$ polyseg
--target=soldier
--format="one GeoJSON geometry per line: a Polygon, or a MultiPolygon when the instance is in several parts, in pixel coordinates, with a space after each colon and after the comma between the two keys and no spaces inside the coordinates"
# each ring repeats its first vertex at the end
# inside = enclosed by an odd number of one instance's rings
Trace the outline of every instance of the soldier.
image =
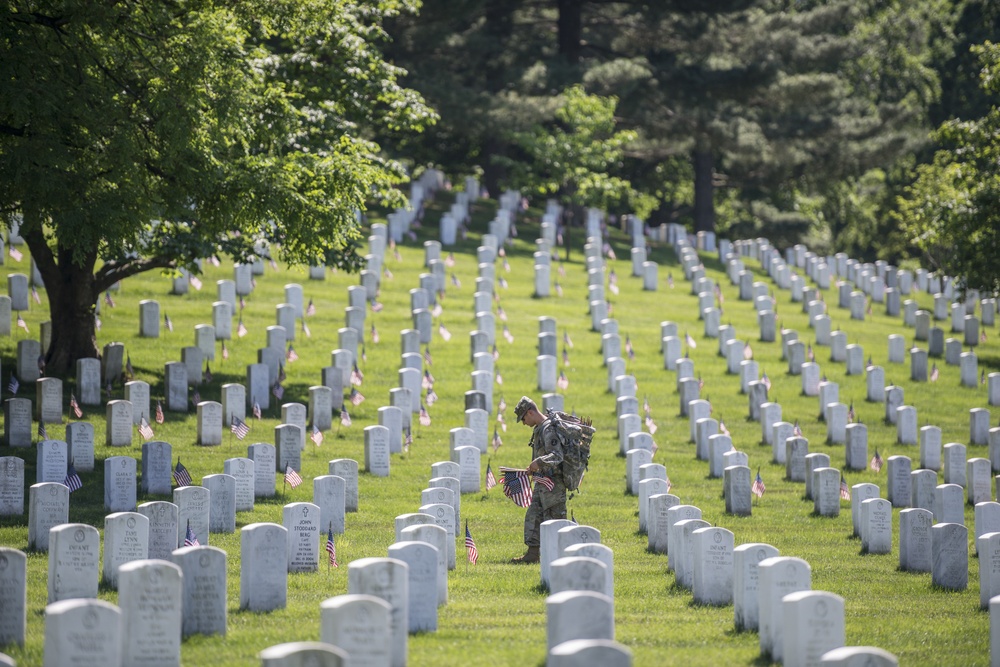
{"type": "Polygon", "coordinates": [[[524,540],[528,551],[522,556],[512,559],[516,563],[539,563],[540,527],[542,522],[552,519],[565,519],[567,496],[561,466],[564,456],[563,444],[552,420],[540,412],[532,400],[524,395],[514,409],[517,421],[534,428],[529,443],[532,448],[532,460],[527,469],[529,474],[550,479],[552,483],[551,491],[543,482],[535,482],[532,501],[527,509],[524,524],[524,540]]]}

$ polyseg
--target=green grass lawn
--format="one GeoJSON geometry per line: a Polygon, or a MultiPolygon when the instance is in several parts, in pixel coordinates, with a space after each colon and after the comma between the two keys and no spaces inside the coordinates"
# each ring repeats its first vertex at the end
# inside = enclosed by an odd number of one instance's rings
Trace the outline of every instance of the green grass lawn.
{"type": "MultiPolygon", "coordinates": [[[[898,572],[898,510],[894,510],[894,543],[891,555],[860,555],[860,542],[852,537],[849,503],[843,502],[839,518],[817,518],[801,484],[783,481],[784,469],[770,462],[770,447],[761,444],[760,424],[747,420],[748,398],[739,393],[739,377],[727,375],[716,341],[703,338],[696,301],[671,249],[652,243],[648,254],[660,265],[660,290],[644,293],[640,279],[632,277],[626,236],[616,228],[612,234],[620,294],[608,293],[623,339],[628,334],[636,353],[627,370],[637,378],[639,401],[648,398],[657,425],[655,462],[665,464],[676,496],[703,509],[703,519],[734,531],[737,543],[765,542],[811,563],[813,587],[845,597],[847,644],[882,646],[906,665],[986,665],[989,659],[988,614],[979,610],[978,561],[969,558],[969,589],[960,593],[933,589],[929,575],[898,572]],[[721,480],[708,480],[708,463],[695,460],[686,418],[680,418],[674,372],[664,370],[660,349],[660,321],[674,320],[699,343],[690,353],[717,418],[724,417],[736,447],[748,453],[751,468],[763,476],[768,490],[749,518],[725,515],[721,480]]],[[[768,664],[759,657],[757,634],[734,632],[732,607],[699,607],[666,570],[666,557],[646,552],[646,536],[638,534],[637,497],[625,495],[625,461],[618,453],[614,396],[607,391],[598,333],[590,331],[581,232],[574,229],[572,255],[552,269],[565,295],[534,300],[532,262],[539,212],[533,210],[518,224],[519,237],[508,251],[509,273],[498,258],[496,270],[510,285],[496,290],[514,342],[504,340],[499,319],[496,400],[503,395],[508,405],[504,444],[481,464],[523,466],[529,461],[528,429],[515,423],[512,406],[523,393],[537,396],[535,362],[538,316],[552,316],[571,340],[565,407],[593,417],[597,429],[590,468],[582,489],[568,504],[576,520],[601,530],[602,541],[614,550],[616,636],[633,651],[635,665],[768,664]]],[[[446,343],[436,333],[430,350],[439,401],[429,409],[433,422],[426,428],[415,423],[410,452],[392,457],[390,478],[360,477],[360,511],[347,515],[347,532],[336,540],[340,569],[289,575],[288,608],[265,614],[239,612],[240,534],[212,534],[210,542],[228,552],[229,619],[226,637],[192,637],[182,644],[184,664],[255,665],[257,652],[275,643],[319,639],[320,601],[347,592],[346,564],[357,558],[383,556],[394,538],[394,516],[417,510],[433,463],[448,459],[448,429],[463,425],[464,392],[471,388],[468,332],[473,326],[472,295],[476,274],[475,248],[494,210],[490,203],[476,204],[470,237],[453,248],[458,288],[449,279],[441,319],[455,336],[446,343]]],[[[522,552],[522,512],[497,489],[462,497],[462,511],[481,553],[478,565],[467,564],[459,541],[459,565],[449,576],[449,604],[439,609],[439,631],[409,638],[410,665],[543,664],[545,656],[545,594],[538,586],[538,566],[513,566],[506,561],[522,552]]],[[[312,501],[311,478],[327,473],[328,460],[347,457],[363,462],[363,428],[373,423],[397,381],[401,329],[412,327],[408,293],[424,270],[422,242],[437,235],[436,224],[427,224],[414,242],[400,244],[398,260],[387,250],[380,299],[385,310],[366,317],[363,404],[351,410],[353,425],[333,428],[320,448],[307,442],[302,473],[306,483],[237,516],[237,528],[256,522],[279,522],[286,502],[312,501]],[[380,343],[372,342],[371,326],[379,331],[380,343]]],[[[348,285],[358,284],[358,276],[329,272],[325,281],[309,281],[306,268],[282,266],[261,276],[242,316],[250,334],[227,343],[231,358],[212,362],[213,381],[199,388],[202,400],[219,400],[223,383],[245,381],[246,364],[254,363],[287,282],[299,282],[318,310],[308,321],[312,337],[296,332],[297,361],[288,365],[285,401],[308,403],[308,387],[318,384],[343,325],[348,285]]],[[[138,378],[150,382],[153,399],[163,396],[163,363],[180,359],[180,348],[194,344],[194,325],[210,322],[216,280],[232,277],[232,265],[205,263],[204,289],[172,297],[169,277],[149,274],[129,279],[116,296],[117,307],[103,309],[99,344],[124,341],[138,378]],[[158,339],[138,338],[138,301],[156,298],[175,326],[158,339]]],[[[912,332],[877,306],[866,322],[851,321],[832,288],[824,294],[834,330],[839,327],[886,371],[886,383],[905,386],[905,403],[917,407],[919,424],[940,425],[944,442],[968,442],[968,409],[987,406],[986,387],[961,388],[958,369],[937,359],[941,378],[935,383],[910,383],[908,365],[888,364],[887,335],[898,332],[912,340],[912,332]]],[[[703,255],[708,276],[720,284],[725,298],[722,322],[734,326],[738,339],[751,341],[755,358],[773,380],[771,398],[782,403],[784,420],[799,422],[813,451],[829,453],[833,467],[844,467],[844,447],[826,445],[817,398],[801,396],[800,378],[787,375],[778,343],[761,343],[751,302],[741,302],[716,256],[703,255]]],[[[248,443],[272,442],[281,409],[272,407],[242,443],[226,433],[221,447],[198,447],[194,414],[169,413],[155,436],[171,443],[198,484],[202,476],[221,472],[225,458],[245,456],[248,443]]],[[[919,467],[919,448],[895,445],[895,427],[883,424],[883,405],[865,403],[865,376],[845,376],[845,365],[829,363],[829,348],[813,346],[824,375],[840,384],[841,402],[851,402],[869,430],[869,453],[909,455],[919,467]]],[[[106,448],[103,410],[88,409],[84,418],[95,425],[97,467],[71,501],[70,520],[103,527],[103,458],[115,455],[141,456],[138,433],[130,450],[106,448]]],[[[22,665],[42,664],[47,554],[30,554],[27,644],[4,649],[22,665]]],[[[806,316],[786,291],[775,291],[780,322],[811,342],[806,316]]],[[[0,544],[24,550],[27,545],[27,515],[0,518],[0,544]]],[[[1000,371],[1000,346],[994,328],[977,351],[981,369],[1000,371]]],[[[0,342],[4,389],[23,330],[0,342]]],[[[35,478],[35,450],[0,447],[0,454],[24,457],[27,487],[35,478]]],[[[41,303],[24,315],[33,335],[48,316],[44,290],[41,303]]],[[[847,472],[847,483],[874,482],[886,493],[885,473],[847,472]]],[[[450,203],[440,196],[424,219],[436,221],[450,203]]],[[[7,256],[3,272],[28,272],[28,257],[16,264],[7,256]]],[[[49,438],[63,438],[64,426],[49,425],[49,438]]],[[[747,267],[769,281],[757,262],[747,259],[747,267]]],[[[965,523],[973,537],[973,510],[967,506],[965,523]]],[[[968,456],[987,456],[986,447],[969,447],[968,456]]],[[[116,602],[116,592],[102,587],[100,598],[116,602]]],[[[68,402],[74,379],[66,377],[64,400],[68,402]]],[[[932,299],[919,293],[913,297],[928,309],[932,299]]],[[[140,495],[139,502],[166,498],[140,495]]],[[[35,396],[28,386],[19,395],[35,396]]]]}

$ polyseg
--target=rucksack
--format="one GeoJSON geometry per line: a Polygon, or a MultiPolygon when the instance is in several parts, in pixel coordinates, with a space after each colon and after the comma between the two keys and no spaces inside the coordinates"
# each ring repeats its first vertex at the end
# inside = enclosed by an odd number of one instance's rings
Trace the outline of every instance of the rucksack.
{"type": "Polygon", "coordinates": [[[564,484],[569,491],[576,491],[579,487],[589,464],[591,442],[595,432],[590,418],[582,418],[559,411],[549,409],[546,413],[557,433],[563,446],[564,458],[561,465],[564,484]]]}

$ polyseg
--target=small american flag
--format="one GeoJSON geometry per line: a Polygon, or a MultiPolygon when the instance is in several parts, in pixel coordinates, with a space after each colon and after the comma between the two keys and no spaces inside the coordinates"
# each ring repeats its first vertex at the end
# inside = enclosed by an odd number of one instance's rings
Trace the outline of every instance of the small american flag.
{"type": "Polygon", "coordinates": [[[879,472],[882,468],[884,462],[876,447],[875,453],[870,462],[870,467],[872,471],[879,472]]]}
{"type": "Polygon", "coordinates": [[[498,402],[497,409],[498,413],[502,413],[506,411],[507,406],[506,402],[503,396],[501,396],[498,402]]]}
{"type": "Polygon", "coordinates": [[[431,389],[428,390],[426,397],[426,402],[428,406],[431,406],[438,401],[438,396],[432,387],[431,389]]]}
{"type": "Polygon", "coordinates": [[[30,292],[31,290],[31,295],[36,304],[40,304],[41,302],[39,293],[35,285],[31,285],[30,292]]]}
{"type": "Polygon", "coordinates": [[[37,429],[37,436],[39,440],[48,440],[47,429],[43,421],[39,421],[37,429]]]}
{"type": "Polygon", "coordinates": [[[431,423],[431,418],[425,406],[421,404],[419,415],[419,421],[422,426],[429,426],[431,423]]]}
{"type": "Polygon", "coordinates": [[[195,289],[200,291],[202,288],[202,281],[198,277],[193,275],[189,275],[189,282],[195,289]]]}
{"type": "Polygon", "coordinates": [[[246,327],[241,318],[238,323],[237,331],[238,337],[242,338],[247,335],[248,331],[247,327],[246,327]]]}
{"type": "Polygon", "coordinates": [[[210,365],[207,360],[203,377],[204,382],[211,383],[214,377],[210,369],[210,365]]]}
{"type": "Polygon", "coordinates": [[[628,334],[626,334],[625,349],[627,356],[630,361],[634,360],[635,356],[634,349],[632,343],[628,334]]]}
{"type": "Polygon", "coordinates": [[[465,532],[465,544],[467,552],[468,561],[473,564],[476,564],[478,557],[478,551],[474,540],[468,526],[468,521],[466,521],[465,532]]]}
{"type": "Polygon", "coordinates": [[[558,265],[558,273],[561,277],[566,275],[565,271],[565,268],[561,260],[558,265]]]}
{"type": "Polygon", "coordinates": [[[18,311],[16,318],[16,323],[18,327],[23,329],[26,333],[30,333],[28,326],[26,322],[18,311]]]}
{"type": "Polygon", "coordinates": [[[500,471],[503,478],[502,482],[504,493],[507,497],[512,499],[518,507],[528,507],[531,503],[533,496],[528,472],[524,469],[514,469],[501,467],[500,471]]]}
{"type": "Polygon", "coordinates": [[[793,426],[793,436],[798,437],[802,437],[803,433],[801,428],[797,420],[796,421],[793,426]]]}
{"type": "Polygon", "coordinates": [[[186,528],[184,543],[184,547],[196,546],[200,546],[200,543],[196,535],[190,525],[190,520],[188,520],[186,528]]]}
{"type": "Polygon", "coordinates": [[[357,406],[364,402],[365,398],[357,389],[352,387],[349,397],[350,402],[355,406],[357,406]]]}
{"type": "Polygon", "coordinates": [[[849,406],[849,411],[848,409],[847,417],[848,423],[854,423],[856,419],[856,416],[853,404],[853,400],[849,406]]]}
{"type": "Polygon", "coordinates": [[[423,389],[432,389],[435,381],[429,370],[425,370],[421,383],[423,389]]]}
{"type": "Polygon", "coordinates": [[[554,482],[552,478],[534,473],[533,478],[534,482],[541,485],[548,491],[552,491],[554,487],[554,482]]]}
{"type": "Polygon", "coordinates": [[[514,341],[514,337],[509,328],[505,323],[503,330],[503,335],[506,341],[511,345],[514,341]]]}
{"type": "Polygon", "coordinates": [[[450,341],[451,337],[451,333],[445,326],[443,323],[439,323],[438,332],[442,339],[446,342],[450,341]]]}
{"type": "Polygon", "coordinates": [[[507,273],[511,273],[511,266],[506,258],[504,258],[502,265],[504,269],[507,273]]]}
{"type": "Polygon", "coordinates": [[[346,408],[347,407],[342,407],[340,415],[341,422],[342,426],[346,427],[350,427],[352,423],[352,420],[346,408]]]}
{"type": "Polygon", "coordinates": [[[392,280],[394,277],[393,273],[391,271],[387,266],[383,266],[383,273],[384,277],[388,280],[392,280]]]}
{"type": "Polygon", "coordinates": [[[214,255],[210,258],[210,262],[216,267],[219,267],[221,263],[218,257],[214,255]]]}
{"type": "Polygon", "coordinates": [[[503,378],[498,368],[496,375],[495,380],[498,385],[503,385],[503,378]]]}
{"type": "Polygon", "coordinates": [[[770,392],[771,386],[771,381],[768,375],[764,372],[761,379],[761,383],[764,385],[766,390],[770,392]]]}
{"type": "Polygon", "coordinates": [[[674,288],[674,280],[672,276],[672,273],[669,273],[668,276],[667,280],[669,288],[672,289],[674,288]]]}
{"type": "MultiPolygon", "coordinates": [[[[200,392],[196,389],[193,393],[192,398],[192,402],[193,406],[197,407],[201,400],[200,392]]],[[[110,383],[109,385],[109,391],[110,389],[110,383]]]]}
{"type": "Polygon", "coordinates": [[[284,482],[290,486],[293,489],[302,484],[302,479],[298,472],[295,471],[290,465],[286,465],[286,469],[284,477],[284,482]]]}
{"type": "Polygon", "coordinates": [[[569,348],[573,348],[573,343],[568,333],[568,331],[564,330],[563,341],[564,345],[568,346],[569,348]]]}
{"type": "Polygon", "coordinates": [[[432,356],[430,351],[429,346],[425,346],[423,354],[424,363],[425,363],[429,366],[433,365],[432,356]]]}
{"type": "Polygon", "coordinates": [[[498,450],[501,445],[502,447],[502,439],[499,434],[495,426],[493,437],[491,441],[494,453],[498,450]]]}
{"type": "Polygon", "coordinates": [[[17,394],[18,390],[19,390],[20,384],[16,376],[12,373],[8,386],[8,390],[13,394],[17,394]]]}
{"type": "Polygon", "coordinates": [[[765,485],[758,468],[755,479],[752,485],[751,490],[753,494],[759,498],[763,496],[765,491],[765,485]]]}
{"type": "Polygon", "coordinates": [[[179,458],[173,472],[174,479],[179,487],[192,485],[192,480],[190,474],[186,467],[181,462],[179,458]]]}
{"type": "Polygon", "coordinates": [[[161,403],[158,399],[157,401],[155,413],[155,421],[159,424],[163,424],[165,419],[161,403]]]}
{"type": "Polygon", "coordinates": [[[82,488],[82,481],[72,462],[70,462],[68,466],[67,473],[63,484],[68,487],[70,492],[71,493],[82,488]]]}
{"type": "Polygon", "coordinates": [[[246,422],[243,419],[233,416],[231,420],[231,431],[239,440],[243,440],[250,432],[250,428],[246,422]]]}
{"type": "Polygon", "coordinates": [[[840,488],[840,498],[846,500],[851,500],[850,490],[842,473],[841,477],[840,488]]]}
{"type": "Polygon", "coordinates": [[[495,476],[492,470],[489,461],[488,464],[486,474],[486,490],[488,491],[497,485],[497,481],[495,476]]]}
{"type": "Polygon", "coordinates": [[[729,436],[730,432],[722,419],[720,417],[719,426],[719,431],[721,434],[729,436]]]}
{"type": "Polygon", "coordinates": [[[645,419],[645,424],[650,435],[655,435],[658,428],[654,420],[648,415],[645,419]]]}
{"type": "Polygon", "coordinates": [[[508,288],[508,284],[506,280],[502,275],[498,279],[498,283],[501,288],[506,289],[508,288]]]}
{"type": "Polygon", "coordinates": [[[254,416],[258,420],[262,418],[261,408],[258,402],[256,400],[253,405],[252,412],[254,416]]]}
{"type": "Polygon", "coordinates": [[[505,432],[507,431],[507,424],[504,415],[501,413],[497,415],[497,421],[500,425],[501,429],[505,432]]]}
{"type": "Polygon", "coordinates": [[[289,344],[286,356],[287,361],[291,363],[292,362],[297,361],[299,357],[293,346],[289,344]]]}
{"type": "Polygon", "coordinates": [[[562,353],[562,359],[564,366],[570,366],[568,351],[565,346],[564,348],[563,346],[562,353]]]}
{"type": "Polygon", "coordinates": [[[370,331],[371,339],[373,344],[378,344],[380,341],[380,337],[379,333],[373,322],[371,326],[370,331]]]}
{"type": "Polygon", "coordinates": [[[745,360],[751,360],[753,357],[753,352],[752,348],[748,342],[744,345],[743,352],[743,356],[745,360]]]}
{"type": "Polygon", "coordinates": [[[310,298],[307,307],[305,311],[305,315],[312,316],[316,314],[316,308],[312,298],[310,298]]]}
{"type": "Polygon", "coordinates": [[[565,390],[569,387],[569,382],[567,377],[563,371],[561,371],[557,379],[557,387],[560,389],[565,390]]]}
{"type": "Polygon", "coordinates": [[[164,322],[165,326],[168,331],[173,332],[173,325],[171,320],[168,314],[164,313],[164,322]]]}
{"type": "Polygon", "coordinates": [[[445,265],[449,267],[454,266],[455,262],[455,258],[453,252],[449,252],[444,261],[445,265]]]}
{"type": "Polygon", "coordinates": [[[382,311],[384,307],[382,303],[378,301],[373,299],[370,303],[371,303],[371,309],[373,313],[377,313],[382,311]]]}
{"type": "Polygon", "coordinates": [[[361,372],[356,363],[354,363],[352,371],[350,377],[350,383],[355,386],[361,386],[365,375],[361,372]]]}
{"type": "Polygon", "coordinates": [[[240,296],[239,305],[240,310],[242,311],[246,306],[246,302],[244,296],[240,296]]]}
{"type": "Polygon", "coordinates": [[[694,338],[690,334],[686,332],[685,335],[685,339],[687,346],[693,349],[697,349],[697,344],[694,338]]]}
{"type": "Polygon", "coordinates": [[[506,322],[508,318],[506,313],[502,306],[498,306],[497,311],[497,316],[501,321],[506,322]]]}
{"type": "Polygon", "coordinates": [[[495,362],[496,361],[500,358],[500,356],[499,350],[495,343],[494,344],[492,350],[492,354],[495,362]]]}
{"type": "Polygon", "coordinates": [[[132,378],[134,375],[134,368],[131,361],[130,354],[127,357],[126,365],[125,370],[127,378],[132,378]]]}
{"type": "Polygon", "coordinates": [[[74,394],[71,393],[71,396],[69,404],[76,418],[80,419],[83,415],[82,410],[79,405],[74,394]]]}
{"type": "Polygon", "coordinates": [[[555,283],[555,290],[558,297],[562,297],[563,295],[563,289],[560,282],[557,280],[555,283]]]}
{"type": "Polygon", "coordinates": [[[412,432],[408,427],[406,434],[403,445],[404,452],[408,453],[409,449],[413,442],[412,437],[412,432]]]}
{"type": "Polygon", "coordinates": [[[332,530],[332,524],[328,528],[328,534],[325,548],[328,555],[328,566],[338,567],[336,552],[332,530]]]}
{"type": "Polygon", "coordinates": [[[311,331],[306,322],[304,318],[302,321],[302,331],[304,335],[308,338],[311,338],[311,331]]]}
{"type": "Polygon", "coordinates": [[[324,439],[324,433],[318,429],[315,424],[312,427],[312,431],[310,437],[317,447],[321,445],[324,439]]]}
{"type": "Polygon", "coordinates": [[[116,304],[111,295],[110,291],[106,291],[104,297],[104,302],[108,307],[113,308],[117,305],[116,304]]]}
{"type": "Polygon", "coordinates": [[[815,356],[813,348],[811,344],[812,343],[809,343],[807,349],[807,356],[810,362],[814,362],[815,360],[815,356]]]}
{"type": "Polygon", "coordinates": [[[18,262],[23,258],[23,253],[17,249],[13,246],[9,246],[9,254],[11,258],[18,262]]]}
{"type": "Polygon", "coordinates": [[[221,352],[223,361],[224,360],[228,360],[229,358],[229,351],[227,346],[224,340],[222,342],[222,347],[221,352]]]}
{"type": "Polygon", "coordinates": [[[451,275],[451,280],[452,286],[456,288],[460,288],[461,284],[457,276],[453,273],[451,275]]]}
{"type": "Polygon", "coordinates": [[[279,401],[283,399],[284,389],[280,382],[276,382],[272,388],[272,393],[279,401]]]}
{"type": "Polygon", "coordinates": [[[153,430],[148,422],[144,416],[142,416],[140,422],[138,429],[141,436],[147,441],[153,439],[154,435],[153,430]]]}

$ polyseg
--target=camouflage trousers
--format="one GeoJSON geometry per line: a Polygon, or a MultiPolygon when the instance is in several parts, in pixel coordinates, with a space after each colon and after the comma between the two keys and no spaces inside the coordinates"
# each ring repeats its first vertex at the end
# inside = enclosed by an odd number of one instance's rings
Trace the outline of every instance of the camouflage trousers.
{"type": "Polygon", "coordinates": [[[540,527],[543,522],[552,519],[565,519],[567,514],[566,502],[567,498],[567,493],[563,480],[554,478],[554,488],[550,492],[540,485],[535,484],[532,501],[527,509],[524,524],[524,543],[530,547],[540,547],[540,527]]]}

